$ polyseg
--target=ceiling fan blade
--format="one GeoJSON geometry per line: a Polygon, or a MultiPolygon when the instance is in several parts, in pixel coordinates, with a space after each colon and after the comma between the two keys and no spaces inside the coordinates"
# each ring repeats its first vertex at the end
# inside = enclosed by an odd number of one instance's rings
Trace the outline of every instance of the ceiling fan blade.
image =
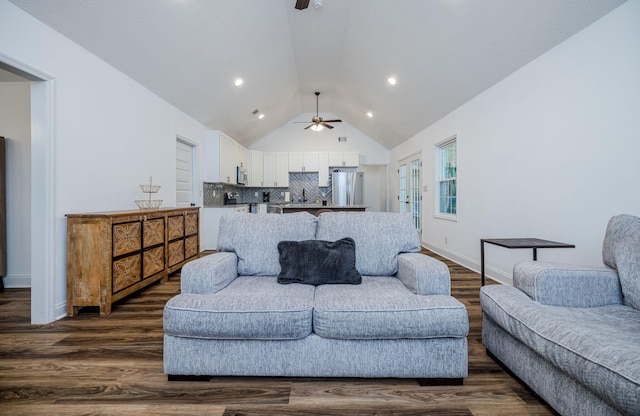
{"type": "Polygon", "coordinates": [[[308,8],[308,7],[310,0],[297,0],[295,6],[296,9],[301,10],[308,8]]]}
{"type": "Polygon", "coordinates": [[[325,122],[342,122],[342,120],[338,119],[334,119],[336,120],[322,120],[325,122]]]}
{"type": "Polygon", "coordinates": [[[314,123],[311,124],[304,128],[304,130],[308,129],[314,125],[314,123]]]}
{"type": "Polygon", "coordinates": [[[325,123],[326,122],[323,122],[319,123],[319,124],[329,129],[333,129],[334,127],[330,125],[325,123]]]}

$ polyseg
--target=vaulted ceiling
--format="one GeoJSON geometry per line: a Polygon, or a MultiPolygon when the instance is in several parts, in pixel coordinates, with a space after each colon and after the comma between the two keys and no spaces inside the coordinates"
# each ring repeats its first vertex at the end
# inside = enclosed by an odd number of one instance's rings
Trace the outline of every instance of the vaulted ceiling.
{"type": "Polygon", "coordinates": [[[222,130],[247,147],[281,126],[294,120],[308,121],[302,114],[316,112],[315,90],[320,92],[319,111],[335,114],[387,148],[393,148],[467,101],[620,5],[626,0],[325,0],[315,9],[313,1],[306,10],[295,10],[296,0],[9,0],[24,10],[112,65],[209,128],[222,130]],[[391,75],[398,79],[394,87],[386,81],[391,75]],[[239,88],[233,84],[236,77],[245,80],[239,88]],[[266,116],[261,119],[251,113],[257,109],[266,116]]]}

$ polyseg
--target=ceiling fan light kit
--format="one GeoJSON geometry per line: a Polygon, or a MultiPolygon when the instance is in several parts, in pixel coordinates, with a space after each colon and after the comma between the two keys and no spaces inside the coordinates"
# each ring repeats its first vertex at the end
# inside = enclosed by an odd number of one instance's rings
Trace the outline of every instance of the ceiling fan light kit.
{"type": "MultiPolygon", "coordinates": [[[[315,92],[316,98],[316,116],[313,116],[310,124],[303,129],[305,130],[310,128],[315,131],[320,131],[324,128],[333,129],[333,126],[327,123],[337,123],[343,121],[339,119],[329,120],[325,120],[319,116],[318,105],[318,98],[321,92],[315,92]]],[[[301,122],[293,122],[296,123],[303,123],[301,122]]]]}

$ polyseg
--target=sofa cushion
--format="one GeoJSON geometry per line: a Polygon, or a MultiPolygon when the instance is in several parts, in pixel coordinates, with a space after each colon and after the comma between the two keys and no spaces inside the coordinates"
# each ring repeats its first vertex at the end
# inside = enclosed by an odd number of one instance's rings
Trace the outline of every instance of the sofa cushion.
{"type": "Polygon", "coordinates": [[[277,283],[275,276],[268,277],[240,276],[219,292],[208,294],[180,294],[169,300],[164,309],[164,329],[167,334],[176,336],[215,339],[244,339],[285,340],[300,339],[310,335],[312,328],[312,316],[314,293],[314,286],[293,284],[284,286],[277,283]]]}
{"type": "Polygon", "coordinates": [[[603,262],[608,266],[617,270],[620,280],[623,296],[624,294],[624,303],[640,311],[640,218],[629,215],[619,215],[611,218],[608,224],[603,245],[603,262]]]}
{"type": "Polygon", "coordinates": [[[277,215],[269,214],[232,213],[221,216],[218,241],[218,251],[235,252],[238,258],[238,275],[246,275],[277,276],[280,272],[280,268],[277,244],[282,240],[298,241],[315,239],[317,218],[306,212],[277,215]]]}
{"type": "Polygon", "coordinates": [[[279,256],[281,270],[277,282],[283,284],[298,283],[314,285],[327,284],[360,284],[361,276],[355,268],[355,242],[349,237],[333,242],[321,240],[291,241],[283,241],[278,244],[279,256]]]}
{"type": "Polygon", "coordinates": [[[636,414],[640,406],[640,357],[638,353],[640,346],[640,311],[624,305],[615,305],[587,308],[572,308],[543,305],[530,299],[526,294],[510,286],[492,285],[481,288],[480,297],[483,312],[501,328],[601,398],[629,414],[636,414]]]}
{"type": "Polygon", "coordinates": [[[398,268],[397,255],[404,252],[419,252],[421,248],[419,236],[409,213],[375,212],[332,212],[319,215],[316,237],[321,240],[335,241],[345,237],[350,237],[354,239],[356,246],[356,267],[361,275],[380,276],[394,275],[398,268]]]}
{"type": "Polygon", "coordinates": [[[453,297],[442,295],[423,296],[412,293],[401,281],[394,277],[378,276],[362,276],[362,285],[323,285],[316,288],[313,322],[314,332],[321,337],[339,339],[383,339],[465,337],[468,333],[468,318],[465,306],[453,297]]]}

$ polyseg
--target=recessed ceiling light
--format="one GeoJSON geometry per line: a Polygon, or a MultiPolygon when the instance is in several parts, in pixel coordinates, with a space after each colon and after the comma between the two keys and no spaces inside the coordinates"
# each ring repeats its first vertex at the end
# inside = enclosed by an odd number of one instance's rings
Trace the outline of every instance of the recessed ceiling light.
{"type": "Polygon", "coordinates": [[[258,117],[259,119],[263,119],[265,115],[264,114],[260,114],[258,117]]]}
{"type": "Polygon", "coordinates": [[[243,83],[243,79],[239,78],[238,78],[234,81],[234,85],[238,87],[242,85],[243,83]]]}
{"type": "Polygon", "coordinates": [[[389,77],[388,79],[388,83],[391,85],[396,85],[397,81],[395,77],[389,77]]]}
{"type": "Polygon", "coordinates": [[[373,113],[371,112],[367,112],[366,115],[370,118],[374,117],[373,116],[373,113]]]}

